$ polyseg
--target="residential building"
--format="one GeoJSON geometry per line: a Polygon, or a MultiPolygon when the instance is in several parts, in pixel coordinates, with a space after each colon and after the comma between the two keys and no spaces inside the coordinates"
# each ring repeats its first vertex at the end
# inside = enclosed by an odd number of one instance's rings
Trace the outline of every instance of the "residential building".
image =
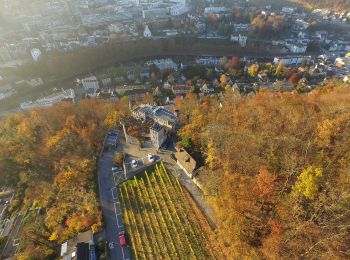
{"type": "Polygon", "coordinates": [[[251,27],[251,25],[249,24],[245,24],[239,23],[237,24],[233,24],[234,30],[236,33],[243,32],[244,32],[250,29],[251,27]]]}
{"type": "Polygon", "coordinates": [[[80,233],[75,237],[65,242],[61,245],[61,259],[64,260],[96,260],[96,255],[94,241],[93,234],[91,230],[88,230],[88,231],[80,233]]]}
{"type": "Polygon", "coordinates": [[[286,7],[282,7],[282,12],[287,13],[285,14],[290,14],[294,13],[297,9],[298,8],[294,7],[284,6],[286,7]]]}
{"type": "Polygon", "coordinates": [[[155,7],[157,8],[152,8],[144,10],[142,10],[142,18],[145,19],[156,19],[156,18],[160,19],[164,19],[168,17],[169,17],[168,12],[168,8],[164,7],[155,7]]]}
{"type": "Polygon", "coordinates": [[[167,136],[165,128],[157,123],[154,123],[150,128],[150,134],[151,142],[154,147],[158,149],[162,146],[167,138],[167,136]]]}
{"type": "Polygon", "coordinates": [[[133,89],[131,90],[127,90],[124,92],[124,96],[128,97],[131,102],[135,102],[144,99],[147,93],[147,90],[143,89],[133,89]]]}
{"type": "Polygon", "coordinates": [[[219,15],[228,11],[229,10],[225,7],[206,7],[204,11],[204,16],[208,16],[214,13],[217,15],[219,15]]]}
{"type": "Polygon", "coordinates": [[[291,53],[296,54],[304,54],[306,52],[307,46],[307,45],[300,44],[293,42],[294,43],[288,42],[285,45],[289,50],[291,53]]]}
{"type": "Polygon", "coordinates": [[[33,78],[35,79],[28,80],[26,81],[27,85],[31,86],[32,87],[37,87],[43,85],[44,83],[42,79],[43,78],[33,78]]]}
{"type": "Polygon", "coordinates": [[[245,36],[244,36],[240,34],[238,36],[236,35],[231,35],[231,42],[235,42],[239,44],[242,47],[246,47],[247,42],[247,38],[249,37],[245,36]]]}
{"type": "Polygon", "coordinates": [[[178,149],[177,148],[177,152],[175,154],[176,159],[179,166],[190,178],[193,178],[195,175],[197,171],[198,167],[196,160],[184,149],[182,148],[178,149]]]}
{"type": "Polygon", "coordinates": [[[146,25],[144,30],[143,35],[145,38],[151,38],[152,36],[152,34],[148,26],[149,25],[146,25]]]}
{"type": "Polygon", "coordinates": [[[146,62],[145,65],[150,66],[153,64],[157,66],[159,70],[171,69],[176,71],[178,68],[178,66],[172,59],[168,58],[166,59],[159,59],[151,60],[146,62]]]}
{"type": "Polygon", "coordinates": [[[85,91],[88,95],[92,97],[96,96],[97,93],[96,93],[99,88],[100,88],[99,83],[96,77],[95,76],[92,76],[85,78],[81,80],[82,84],[83,87],[85,91]]]}
{"type": "Polygon", "coordinates": [[[110,77],[106,75],[102,75],[100,76],[100,80],[101,82],[103,87],[107,87],[111,86],[112,82],[112,81],[110,77]]]}
{"type": "Polygon", "coordinates": [[[171,16],[177,16],[182,15],[188,12],[189,11],[189,7],[185,4],[187,3],[180,3],[173,5],[169,8],[169,12],[171,16]]]}
{"type": "Polygon", "coordinates": [[[305,60],[308,61],[311,59],[311,56],[292,56],[290,57],[287,56],[283,57],[275,57],[274,60],[274,64],[279,64],[277,63],[281,62],[285,65],[298,65],[302,64],[305,60]]]}
{"type": "Polygon", "coordinates": [[[162,107],[158,106],[153,106],[143,104],[139,106],[132,110],[132,113],[133,117],[139,120],[146,121],[147,119],[151,119],[155,122],[170,129],[172,129],[176,128],[177,124],[177,118],[174,114],[162,107]]]}
{"type": "Polygon", "coordinates": [[[41,56],[41,51],[39,49],[35,48],[34,47],[31,51],[31,55],[34,61],[38,61],[41,56]]]}
{"type": "Polygon", "coordinates": [[[145,66],[147,67],[143,67],[140,73],[140,78],[141,80],[145,80],[149,79],[150,74],[150,70],[149,67],[145,66]]]}
{"type": "Polygon", "coordinates": [[[57,93],[55,93],[49,96],[39,99],[35,101],[30,101],[22,103],[21,103],[20,107],[24,110],[33,108],[53,106],[53,105],[63,101],[69,101],[67,100],[74,102],[75,100],[75,93],[73,89],[66,89],[68,90],[63,90],[57,93]]]}
{"type": "Polygon", "coordinates": [[[187,86],[184,84],[177,84],[172,86],[172,90],[175,96],[176,95],[184,95],[190,92],[191,88],[192,87],[187,86]]]}
{"type": "Polygon", "coordinates": [[[220,60],[220,58],[218,57],[214,57],[210,56],[206,57],[207,56],[200,56],[202,57],[197,57],[196,59],[196,63],[199,64],[209,66],[207,65],[213,66],[217,66],[219,64],[220,60]]]}
{"type": "Polygon", "coordinates": [[[2,100],[7,98],[11,96],[16,94],[18,92],[15,89],[14,90],[10,84],[6,84],[4,85],[0,85],[0,100],[2,100]]]}

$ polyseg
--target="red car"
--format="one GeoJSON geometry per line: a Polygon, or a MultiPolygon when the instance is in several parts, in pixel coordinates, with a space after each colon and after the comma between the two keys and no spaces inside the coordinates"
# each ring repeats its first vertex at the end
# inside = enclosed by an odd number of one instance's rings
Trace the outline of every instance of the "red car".
{"type": "Polygon", "coordinates": [[[120,246],[126,246],[126,239],[125,232],[123,231],[119,233],[119,242],[120,246]]]}

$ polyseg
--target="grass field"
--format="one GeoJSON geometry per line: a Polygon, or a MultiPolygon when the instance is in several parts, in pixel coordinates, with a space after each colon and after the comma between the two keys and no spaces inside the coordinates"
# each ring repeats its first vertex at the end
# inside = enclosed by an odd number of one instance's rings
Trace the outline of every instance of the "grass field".
{"type": "Polygon", "coordinates": [[[198,208],[195,208],[193,201],[175,178],[167,172],[163,165],[159,163],[153,173],[146,173],[140,177],[134,179],[123,183],[119,188],[126,230],[131,243],[134,259],[213,259],[215,256],[209,242],[208,233],[209,228],[198,208]]]}

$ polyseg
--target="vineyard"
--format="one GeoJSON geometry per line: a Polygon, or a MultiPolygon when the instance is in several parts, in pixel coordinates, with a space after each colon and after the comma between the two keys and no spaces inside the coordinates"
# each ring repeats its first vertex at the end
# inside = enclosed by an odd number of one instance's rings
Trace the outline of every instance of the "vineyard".
{"type": "Polygon", "coordinates": [[[137,259],[199,259],[210,259],[214,258],[213,251],[209,244],[208,232],[204,230],[205,224],[198,214],[195,214],[191,205],[191,199],[176,179],[172,175],[168,174],[164,166],[161,164],[156,166],[154,173],[146,173],[139,179],[136,178],[121,185],[119,189],[123,212],[127,233],[130,239],[134,258],[137,259]]]}

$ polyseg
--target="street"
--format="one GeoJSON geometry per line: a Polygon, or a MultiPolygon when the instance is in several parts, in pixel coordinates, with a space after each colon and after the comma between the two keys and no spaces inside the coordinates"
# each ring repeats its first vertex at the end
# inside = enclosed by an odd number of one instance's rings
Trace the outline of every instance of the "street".
{"type": "Polygon", "coordinates": [[[23,214],[19,214],[15,221],[14,221],[11,232],[10,232],[5,246],[2,252],[1,253],[0,258],[2,259],[7,257],[13,255],[16,250],[18,243],[19,242],[17,236],[21,228],[22,224],[23,221],[26,214],[27,213],[23,214]]]}
{"type": "Polygon", "coordinates": [[[108,244],[110,259],[116,259],[120,260],[125,259],[130,259],[130,256],[128,247],[123,247],[119,245],[119,232],[124,231],[124,227],[123,222],[121,209],[120,208],[118,194],[114,182],[113,174],[111,169],[113,165],[115,150],[111,149],[110,151],[106,151],[102,152],[101,157],[98,164],[98,176],[100,199],[102,211],[105,227],[106,239],[108,244]]]}

